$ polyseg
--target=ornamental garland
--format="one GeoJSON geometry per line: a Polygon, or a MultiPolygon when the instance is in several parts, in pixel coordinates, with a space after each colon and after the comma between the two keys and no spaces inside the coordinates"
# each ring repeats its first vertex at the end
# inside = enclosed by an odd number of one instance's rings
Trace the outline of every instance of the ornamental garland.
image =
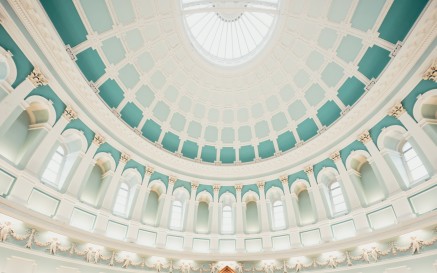
{"type": "MultiPolygon", "coordinates": [[[[103,262],[110,266],[119,266],[124,269],[129,267],[154,270],[159,273],[164,269],[168,269],[167,272],[172,273],[176,272],[185,273],[197,272],[202,273],[207,272],[214,273],[218,273],[223,266],[218,262],[213,262],[196,266],[190,262],[184,261],[174,266],[172,260],[165,264],[158,260],[152,264],[148,264],[145,257],[141,257],[141,259],[136,261],[129,255],[122,255],[120,250],[114,250],[108,255],[104,255],[101,249],[89,246],[83,249],[78,249],[75,242],[68,246],[61,244],[59,238],[54,237],[47,241],[41,241],[37,238],[38,232],[35,228],[28,229],[25,234],[17,234],[11,222],[7,221],[0,224],[0,242],[7,243],[9,236],[16,241],[22,241],[26,240],[25,248],[32,249],[33,244],[42,247],[47,247],[45,250],[52,255],[57,255],[58,252],[67,252],[71,256],[81,257],[86,263],[102,264],[103,262]]],[[[353,266],[355,262],[363,262],[367,263],[376,262],[382,257],[387,256],[395,256],[400,252],[405,252],[410,251],[412,255],[420,253],[423,246],[430,246],[437,242],[437,234],[432,239],[428,240],[424,240],[413,236],[409,238],[409,244],[405,246],[399,246],[393,241],[389,243],[385,249],[381,249],[376,246],[370,248],[363,248],[361,254],[356,256],[352,256],[350,251],[345,251],[341,257],[330,255],[326,260],[320,260],[314,257],[310,263],[304,263],[297,259],[293,265],[284,260],[281,266],[273,262],[264,262],[259,266],[239,262],[235,264],[234,269],[236,273],[252,272],[267,273],[274,273],[280,269],[284,273],[289,272],[289,269],[299,272],[313,268],[329,268],[334,269],[341,265],[353,266]]],[[[437,226],[433,232],[437,233],[437,226]]]]}

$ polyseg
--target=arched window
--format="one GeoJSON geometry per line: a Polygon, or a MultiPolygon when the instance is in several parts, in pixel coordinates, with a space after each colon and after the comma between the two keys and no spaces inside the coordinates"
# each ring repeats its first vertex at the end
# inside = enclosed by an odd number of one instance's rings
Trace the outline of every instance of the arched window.
{"type": "Polygon", "coordinates": [[[47,183],[59,189],[62,185],[61,184],[61,177],[63,168],[65,164],[66,158],[66,152],[62,145],[59,145],[55,152],[54,151],[53,155],[43,173],[42,178],[43,182],[47,183]]]}
{"type": "Polygon", "coordinates": [[[178,200],[174,200],[172,204],[171,215],[170,224],[170,228],[174,230],[180,230],[182,229],[183,211],[183,206],[182,202],[178,200]]]}
{"type": "Polygon", "coordinates": [[[329,189],[330,198],[332,205],[332,207],[334,214],[340,213],[346,211],[347,209],[342,190],[338,181],[337,181],[330,184],[329,189]]]}
{"type": "Polygon", "coordinates": [[[232,210],[231,206],[227,205],[225,205],[222,210],[222,233],[233,233],[233,219],[232,210]]]}
{"type": "Polygon", "coordinates": [[[126,183],[122,183],[119,188],[113,210],[114,214],[122,215],[125,216],[127,212],[128,207],[129,195],[129,187],[126,183]]]}
{"type": "Polygon", "coordinates": [[[411,181],[414,182],[418,181],[425,178],[429,176],[429,175],[426,169],[418,155],[409,142],[407,142],[403,145],[402,150],[402,157],[407,170],[411,181]]]}
{"type": "Polygon", "coordinates": [[[272,208],[273,222],[273,228],[276,229],[280,229],[285,228],[285,225],[284,210],[282,201],[278,200],[276,201],[275,201],[272,208]]]}

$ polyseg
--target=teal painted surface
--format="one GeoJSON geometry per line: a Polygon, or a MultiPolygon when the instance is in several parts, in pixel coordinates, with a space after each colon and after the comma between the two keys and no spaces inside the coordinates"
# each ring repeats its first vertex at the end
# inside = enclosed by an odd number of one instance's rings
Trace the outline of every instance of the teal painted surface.
{"type": "Polygon", "coordinates": [[[208,226],[209,220],[209,207],[207,203],[205,202],[200,202],[198,205],[197,214],[196,223],[195,227],[197,232],[204,233],[208,232],[209,230],[209,224],[208,226]]]}
{"type": "Polygon", "coordinates": [[[300,170],[302,171],[288,175],[289,187],[291,187],[291,186],[296,180],[301,179],[308,181],[308,178],[304,170],[300,170]]]}
{"type": "Polygon", "coordinates": [[[364,94],[365,90],[365,84],[363,83],[355,77],[354,77],[347,79],[339,89],[338,92],[338,96],[343,103],[347,106],[351,106],[364,94]]]}
{"type": "Polygon", "coordinates": [[[342,40],[338,48],[337,49],[337,56],[344,60],[346,62],[353,62],[362,48],[362,40],[354,36],[350,35],[346,35],[342,40]]]}
{"type": "Polygon", "coordinates": [[[220,161],[225,164],[227,164],[234,163],[236,159],[236,156],[234,148],[229,147],[225,147],[221,149],[220,154],[220,161]]]}
{"type": "Polygon", "coordinates": [[[260,227],[258,217],[258,211],[257,204],[253,201],[246,203],[246,232],[251,233],[255,233],[259,231],[260,227]]]}
{"type": "Polygon", "coordinates": [[[313,119],[309,118],[308,118],[305,120],[297,126],[297,132],[300,137],[300,138],[302,141],[306,141],[311,138],[317,134],[318,128],[313,119]]]}
{"type": "Polygon", "coordinates": [[[76,129],[83,132],[88,144],[88,148],[91,144],[94,137],[94,132],[86,125],[79,119],[75,119],[75,120],[70,121],[67,125],[64,131],[68,129],[76,129]]]}
{"type": "Polygon", "coordinates": [[[337,85],[337,84],[343,76],[344,74],[343,68],[336,63],[332,62],[326,66],[326,67],[321,74],[321,79],[326,83],[328,87],[333,87],[337,85]]]}
{"type": "Polygon", "coordinates": [[[216,148],[213,146],[207,145],[203,147],[201,153],[201,157],[202,161],[206,162],[213,163],[216,161],[216,148]]]}
{"type": "Polygon", "coordinates": [[[107,79],[99,88],[99,94],[100,96],[110,108],[116,108],[121,102],[124,98],[124,93],[123,91],[117,83],[117,82],[111,79],[107,79]]]}
{"type": "Polygon", "coordinates": [[[102,49],[109,63],[113,64],[117,64],[118,63],[124,59],[126,53],[122,43],[121,40],[115,37],[111,37],[102,42],[102,49]]]}
{"type": "Polygon", "coordinates": [[[17,76],[15,81],[12,85],[13,88],[16,88],[19,84],[25,80],[28,75],[32,72],[33,66],[5,29],[0,24],[0,46],[9,51],[13,54],[12,58],[17,68],[17,76]]]}
{"type": "Polygon", "coordinates": [[[192,141],[187,140],[184,143],[181,151],[183,155],[184,156],[188,158],[194,159],[197,157],[198,149],[198,144],[192,141]]]}
{"type": "Polygon", "coordinates": [[[105,2],[105,0],[95,0],[91,1],[85,0],[80,0],[81,5],[83,8],[87,18],[93,30],[99,33],[102,33],[111,29],[113,24],[109,11],[105,2]]]}
{"type": "Polygon", "coordinates": [[[142,85],[138,90],[135,97],[139,104],[145,108],[148,108],[154,100],[155,98],[155,96],[152,90],[151,90],[149,86],[145,85],[142,85]]]}
{"type": "Polygon", "coordinates": [[[392,43],[396,43],[404,39],[423,9],[429,1],[425,0],[395,0],[388,12],[381,25],[378,31],[380,33],[380,37],[392,43]]]}
{"type": "Polygon", "coordinates": [[[415,104],[417,100],[417,96],[423,94],[432,89],[436,89],[437,87],[437,83],[429,80],[423,80],[418,83],[410,93],[403,99],[402,104],[410,116],[414,117],[413,114],[414,104],[415,104]]]}
{"type": "Polygon", "coordinates": [[[151,225],[155,225],[158,211],[158,207],[159,203],[158,198],[158,194],[154,191],[150,191],[145,207],[144,211],[142,215],[142,221],[147,224],[151,225]]]}
{"type": "Polygon", "coordinates": [[[129,89],[133,89],[140,79],[139,78],[140,76],[135,68],[132,64],[126,64],[125,66],[121,68],[118,72],[119,74],[119,78],[123,83],[125,87],[129,89]]]}
{"type": "Polygon", "coordinates": [[[264,188],[265,192],[268,192],[269,189],[273,187],[276,187],[282,190],[283,190],[282,183],[279,179],[273,179],[275,180],[267,181],[265,184],[264,188]]]}
{"type": "Polygon", "coordinates": [[[166,175],[156,171],[155,170],[151,176],[150,181],[159,180],[163,182],[167,189],[168,186],[168,183],[169,177],[166,175]]]}
{"type": "Polygon", "coordinates": [[[209,185],[199,184],[196,194],[196,195],[201,192],[204,191],[206,191],[210,193],[212,197],[214,196],[213,193],[213,186],[209,185]]]}
{"type": "Polygon", "coordinates": [[[35,95],[43,97],[47,99],[48,100],[53,102],[53,106],[55,110],[56,114],[56,120],[58,120],[61,116],[66,107],[66,106],[63,102],[56,94],[51,88],[49,85],[44,85],[46,86],[41,86],[32,90],[28,95],[26,98],[35,95]]]}
{"type": "Polygon", "coordinates": [[[117,167],[121,157],[121,152],[116,149],[107,142],[106,142],[102,144],[101,144],[97,150],[96,153],[97,154],[101,152],[105,152],[111,154],[115,162],[115,163],[117,167]]]}
{"type": "Polygon", "coordinates": [[[241,162],[250,162],[254,160],[255,158],[255,154],[254,147],[249,145],[244,146],[240,147],[239,152],[239,157],[241,162]]]}
{"type": "Polygon", "coordinates": [[[279,150],[283,152],[287,151],[294,147],[296,143],[296,141],[295,137],[292,132],[288,131],[287,131],[278,136],[277,141],[279,150]]]}
{"type": "Polygon", "coordinates": [[[378,46],[374,45],[373,47],[368,48],[366,52],[361,60],[358,64],[358,71],[365,75],[368,79],[377,78],[385,67],[390,61],[390,52],[378,46]]]}
{"type": "Polygon", "coordinates": [[[121,117],[127,124],[133,128],[136,128],[139,123],[143,117],[143,113],[134,103],[128,102],[125,106],[120,112],[121,117]]]}
{"type": "Polygon", "coordinates": [[[393,125],[398,125],[405,128],[402,123],[397,118],[390,116],[385,116],[385,117],[372,127],[369,131],[371,137],[373,142],[376,144],[377,144],[377,140],[379,136],[382,131],[382,129],[393,125]]]}
{"type": "Polygon", "coordinates": [[[256,184],[251,184],[249,185],[244,185],[242,188],[242,189],[241,193],[243,197],[245,193],[249,191],[252,191],[258,194],[259,197],[259,189],[256,184]]]}
{"type": "Polygon", "coordinates": [[[362,150],[367,151],[367,149],[363,143],[357,140],[356,140],[350,144],[342,149],[340,151],[340,155],[344,164],[345,164],[348,157],[352,151],[358,150],[362,150]]]}
{"type": "MultiPolygon", "coordinates": [[[[134,168],[132,169],[136,169],[140,174],[143,180],[145,173],[145,166],[141,164],[134,160],[130,159],[126,164],[124,168],[124,170],[134,168]]],[[[148,182],[147,180],[146,183],[148,182]]]]}
{"type": "Polygon", "coordinates": [[[85,41],[86,39],[87,32],[73,3],[73,1],[69,0],[65,1],[53,0],[40,0],[44,8],[54,25],[57,31],[65,44],[69,45],[73,47],[85,41]]]}
{"type": "Polygon", "coordinates": [[[174,187],[173,192],[177,189],[181,187],[186,189],[190,195],[191,193],[191,183],[183,180],[178,179],[175,183],[174,187]]]}
{"type": "MultiPolygon", "coordinates": [[[[335,165],[334,161],[329,158],[327,158],[320,162],[319,162],[313,166],[314,176],[315,174],[316,180],[319,173],[323,168],[327,167],[331,167],[335,169],[337,169],[336,165],[335,165]]],[[[317,182],[319,182],[318,180],[317,182]]]]}
{"type": "Polygon", "coordinates": [[[105,72],[105,66],[99,55],[95,50],[89,48],[79,53],[76,57],[77,57],[76,63],[84,75],[87,80],[94,82],[98,80],[105,72]]]}
{"type": "Polygon", "coordinates": [[[258,147],[259,155],[262,159],[270,157],[274,155],[275,151],[275,149],[272,141],[271,140],[267,140],[262,142],[258,145],[258,147]]]}
{"type": "Polygon", "coordinates": [[[351,20],[352,27],[361,30],[365,32],[371,29],[374,25],[386,1],[387,0],[367,0],[363,1],[359,1],[351,20]]]}
{"type": "Polygon", "coordinates": [[[150,141],[155,142],[158,140],[161,133],[161,127],[154,121],[150,119],[148,119],[145,123],[141,131],[142,131],[143,136],[150,140],[150,141]]]}
{"type": "Polygon", "coordinates": [[[344,20],[348,12],[350,6],[352,2],[352,0],[333,0],[330,6],[328,13],[328,18],[330,21],[337,22],[344,20]]]}
{"type": "MultiPolygon", "coordinates": [[[[325,90],[317,84],[314,84],[306,91],[304,96],[308,103],[312,106],[316,106],[325,96],[325,90]]],[[[303,113],[299,114],[295,116],[303,116],[303,113]]],[[[328,78],[329,76],[330,75],[326,76],[328,78]]]]}
{"type": "Polygon", "coordinates": [[[162,141],[163,148],[171,152],[176,152],[178,149],[180,141],[179,137],[171,132],[166,132],[162,141]]]}
{"type": "Polygon", "coordinates": [[[341,111],[340,107],[333,101],[328,101],[321,107],[320,107],[317,113],[317,116],[320,121],[324,126],[328,126],[330,125],[340,117],[341,111]]]}
{"type": "Polygon", "coordinates": [[[234,186],[221,186],[219,192],[219,197],[227,192],[231,193],[235,198],[236,196],[236,190],[234,186]]]}

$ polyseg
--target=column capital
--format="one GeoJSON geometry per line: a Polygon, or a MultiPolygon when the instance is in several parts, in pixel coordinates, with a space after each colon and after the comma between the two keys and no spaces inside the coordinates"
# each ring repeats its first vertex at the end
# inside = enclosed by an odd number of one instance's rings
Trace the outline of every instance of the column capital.
{"type": "Polygon", "coordinates": [[[154,168],[150,166],[149,166],[147,167],[146,168],[146,174],[147,176],[151,176],[153,174],[154,170],[154,168]]]}
{"type": "Polygon", "coordinates": [[[130,155],[126,153],[121,153],[120,162],[124,163],[125,165],[130,159],[130,155]]]}
{"type": "Polygon", "coordinates": [[[264,189],[265,183],[265,181],[259,181],[258,180],[257,185],[259,189],[264,189]]]}
{"type": "Polygon", "coordinates": [[[371,139],[370,134],[368,130],[367,130],[363,132],[358,136],[357,140],[358,139],[361,142],[365,144],[371,141],[371,139]]]}
{"type": "Polygon", "coordinates": [[[218,184],[214,184],[213,187],[214,193],[218,193],[220,189],[221,186],[218,184]]]}
{"type": "Polygon", "coordinates": [[[392,116],[396,118],[398,118],[406,111],[401,102],[398,102],[389,110],[388,115],[392,116]]]}
{"type": "Polygon", "coordinates": [[[281,175],[279,178],[279,179],[284,186],[284,184],[288,185],[288,175],[281,175]]]}
{"type": "Polygon", "coordinates": [[[234,186],[237,192],[241,192],[242,189],[242,185],[241,184],[237,184],[234,186]]]}
{"type": "Polygon", "coordinates": [[[104,143],[105,143],[105,138],[101,135],[97,133],[96,133],[93,139],[93,143],[97,145],[98,146],[99,146],[104,143]]]}
{"type": "Polygon", "coordinates": [[[308,175],[313,173],[313,167],[311,164],[310,166],[306,166],[304,169],[304,172],[308,175]]]}
{"type": "Polygon", "coordinates": [[[423,75],[423,79],[426,80],[430,80],[436,82],[437,82],[437,60],[434,60],[430,67],[427,69],[423,75]]]}
{"type": "Polygon", "coordinates": [[[28,80],[36,87],[38,87],[43,86],[48,84],[48,80],[40,70],[39,67],[35,66],[33,70],[27,77],[28,80]]]}
{"type": "Polygon", "coordinates": [[[191,189],[192,191],[196,191],[197,190],[199,185],[198,182],[193,181],[192,183],[191,181],[191,189]]]}
{"type": "Polygon", "coordinates": [[[168,179],[169,184],[175,185],[173,184],[177,181],[177,177],[173,176],[169,176],[169,181],[168,179]]]}
{"type": "Polygon", "coordinates": [[[339,161],[340,160],[341,160],[340,152],[338,151],[333,152],[330,156],[330,159],[334,161],[335,162],[339,161]]]}
{"type": "Polygon", "coordinates": [[[66,118],[69,122],[75,119],[77,119],[77,114],[72,108],[70,105],[67,105],[65,110],[64,110],[63,114],[62,114],[64,118],[66,118]]]}

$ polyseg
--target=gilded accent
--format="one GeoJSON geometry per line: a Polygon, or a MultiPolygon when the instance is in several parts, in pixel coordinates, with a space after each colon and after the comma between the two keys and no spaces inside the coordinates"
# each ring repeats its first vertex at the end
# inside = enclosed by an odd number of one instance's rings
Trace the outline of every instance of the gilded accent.
{"type": "Polygon", "coordinates": [[[77,119],[77,114],[72,108],[70,105],[67,105],[67,106],[63,113],[63,117],[64,117],[69,121],[73,121],[71,120],[77,119]]]}
{"type": "Polygon", "coordinates": [[[45,77],[37,66],[35,66],[33,71],[31,72],[27,78],[27,79],[31,81],[34,86],[37,87],[44,86],[48,84],[48,81],[46,77],[45,77]]]}
{"type": "Polygon", "coordinates": [[[369,131],[365,130],[367,131],[365,131],[358,136],[358,140],[363,143],[367,143],[371,141],[371,139],[369,131]]]}
{"type": "Polygon", "coordinates": [[[307,175],[313,173],[313,166],[308,166],[304,168],[304,171],[307,175]]]}
{"type": "Polygon", "coordinates": [[[281,175],[283,176],[279,176],[281,177],[279,178],[283,185],[284,184],[288,184],[288,175],[281,175]]]}
{"type": "Polygon", "coordinates": [[[192,182],[191,185],[191,189],[193,190],[197,190],[197,189],[199,185],[197,182],[192,182]]]}
{"type": "Polygon", "coordinates": [[[154,168],[150,166],[146,168],[146,174],[147,176],[151,176],[153,174],[154,170],[154,168]]]}
{"type": "Polygon", "coordinates": [[[169,178],[169,182],[170,184],[174,184],[177,180],[177,177],[173,176],[170,176],[169,178]]]}
{"type": "Polygon", "coordinates": [[[93,139],[93,143],[97,145],[98,146],[99,146],[104,143],[105,143],[105,138],[101,135],[96,133],[93,139]]]}
{"type": "Polygon", "coordinates": [[[242,189],[242,185],[241,184],[237,184],[234,186],[237,192],[241,191],[242,189]]]}
{"type": "Polygon", "coordinates": [[[392,107],[388,113],[388,115],[398,118],[406,111],[402,104],[400,103],[401,102],[397,103],[392,107]]]}
{"type": "Polygon", "coordinates": [[[125,164],[130,160],[130,155],[126,154],[127,153],[122,153],[121,156],[120,161],[125,164]]]}
{"type": "Polygon", "coordinates": [[[259,181],[257,184],[257,185],[259,189],[263,189],[265,185],[265,182],[263,181],[259,181]]]}
{"type": "Polygon", "coordinates": [[[430,80],[436,82],[437,82],[437,60],[431,64],[431,65],[425,72],[423,76],[423,79],[426,80],[430,80]]]}
{"type": "Polygon", "coordinates": [[[214,192],[218,192],[219,191],[221,186],[218,184],[214,184],[213,187],[214,192]]]}
{"type": "Polygon", "coordinates": [[[341,158],[339,151],[337,151],[335,152],[330,155],[330,159],[334,161],[335,163],[335,161],[339,161],[341,158]]]}

